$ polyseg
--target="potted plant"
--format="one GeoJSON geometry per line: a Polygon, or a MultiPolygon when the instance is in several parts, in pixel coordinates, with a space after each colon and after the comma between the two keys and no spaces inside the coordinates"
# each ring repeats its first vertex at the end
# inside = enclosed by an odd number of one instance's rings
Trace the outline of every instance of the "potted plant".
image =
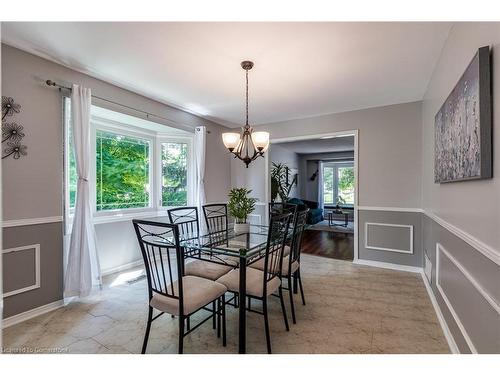
{"type": "Polygon", "coordinates": [[[249,223],[247,223],[248,215],[252,213],[255,209],[255,205],[258,199],[254,198],[251,198],[248,196],[252,190],[245,188],[232,188],[229,193],[228,209],[231,216],[235,217],[234,231],[237,233],[249,233],[249,223]]]}
{"type": "Polygon", "coordinates": [[[287,202],[291,191],[294,186],[297,185],[297,174],[292,175],[290,168],[284,163],[274,163],[273,161],[271,172],[271,201],[273,202],[277,201],[278,196],[282,202],[287,202]]]}

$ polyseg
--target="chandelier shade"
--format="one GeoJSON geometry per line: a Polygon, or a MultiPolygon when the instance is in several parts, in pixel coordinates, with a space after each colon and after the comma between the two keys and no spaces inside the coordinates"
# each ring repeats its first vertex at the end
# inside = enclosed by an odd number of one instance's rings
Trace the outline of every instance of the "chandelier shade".
{"type": "Polygon", "coordinates": [[[222,139],[225,147],[237,158],[243,161],[247,168],[250,163],[257,158],[264,155],[269,146],[269,133],[261,131],[254,132],[248,121],[248,71],[255,65],[250,61],[244,61],[240,64],[246,73],[246,122],[244,127],[242,127],[242,134],[230,132],[222,134],[222,139]]]}

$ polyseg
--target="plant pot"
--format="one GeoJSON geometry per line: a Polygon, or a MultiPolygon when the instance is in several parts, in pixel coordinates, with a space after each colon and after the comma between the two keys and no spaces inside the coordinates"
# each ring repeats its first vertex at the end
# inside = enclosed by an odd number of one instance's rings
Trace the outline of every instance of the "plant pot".
{"type": "Polygon", "coordinates": [[[234,232],[237,233],[249,233],[250,228],[250,224],[248,223],[234,223],[234,232]]]}

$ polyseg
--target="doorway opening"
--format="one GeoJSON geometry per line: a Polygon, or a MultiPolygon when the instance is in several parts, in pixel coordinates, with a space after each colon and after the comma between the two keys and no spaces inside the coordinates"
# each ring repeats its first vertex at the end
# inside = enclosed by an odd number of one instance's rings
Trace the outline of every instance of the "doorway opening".
{"type": "Polygon", "coordinates": [[[354,130],[342,132],[285,138],[271,139],[271,146],[266,156],[267,177],[266,184],[266,193],[269,201],[282,201],[286,199],[288,202],[298,204],[300,208],[309,208],[307,222],[308,226],[303,236],[302,252],[342,260],[355,261],[358,257],[357,203],[358,181],[358,131],[354,130]],[[289,177],[289,188],[286,193],[276,193],[271,176],[277,168],[284,169],[289,177]]]}

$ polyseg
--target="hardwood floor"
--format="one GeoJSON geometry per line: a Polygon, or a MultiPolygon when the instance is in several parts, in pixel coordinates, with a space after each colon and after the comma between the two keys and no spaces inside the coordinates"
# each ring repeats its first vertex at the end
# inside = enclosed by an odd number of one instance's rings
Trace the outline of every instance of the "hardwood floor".
{"type": "Polygon", "coordinates": [[[301,252],[341,260],[353,260],[354,250],[354,245],[353,234],[340,233],[328,231],[310,230],[306,230],[303,235],[301,252]]]}

